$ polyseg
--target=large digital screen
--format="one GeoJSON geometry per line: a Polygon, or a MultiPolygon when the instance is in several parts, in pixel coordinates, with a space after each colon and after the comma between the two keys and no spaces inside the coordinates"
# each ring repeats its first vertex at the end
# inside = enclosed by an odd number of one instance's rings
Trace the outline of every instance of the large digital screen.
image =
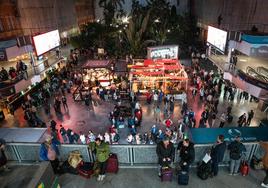
{"type": "Polygon", "coordinates": [[[59,46],[60,46],[60,38],[58,29],[53,31],[49,32],[39,35],[33,37],[34,45],[35,45],[36,55],[39,56],[59,46]]]}
{"type": "Polygon", "coordinates": [[[218,29],[214,27],[208,26],[208,31],[207,42],[214,46],[223,52],[225,51],[225,49],[227,38],[227,32],[223,30],[218,29]]]}
{"type": "Polygon", "coordinates": [[[153,47],[149,47],[147,53],[148,59],[178,59],[178,46],[176,45],[170,45],[168,46],[161,46],[153,47]]]}

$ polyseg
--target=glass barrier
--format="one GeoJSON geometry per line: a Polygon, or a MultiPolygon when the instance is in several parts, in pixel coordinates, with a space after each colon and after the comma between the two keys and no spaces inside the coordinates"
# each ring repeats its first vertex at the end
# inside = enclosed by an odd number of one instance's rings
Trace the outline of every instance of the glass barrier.
{"type": "MultiPolygon", "coordinates": [[[[134,166],[157,165],[158,159],[156,152],[156,145],[111,145],[110,148],[111,152],[117,154],[119,162],[121,166],[134,166]]],[[[40,161],[39,156],[40,144],[34,143],[8,143],[6,147],[6,153],[8,160],[13,161],[17,161],[22,162],[31,161],[33,162],[40,161]]],[[[69,153],[74,150],[79,150],[85,162],[95,162],[95,156],[93,152],[89,149],[87,145],[66,145],[64,144],[59,146],[60,155],[59,160],[63,161],[67,160],[69,153]]],[[[258,143],[245,143],[247,151],[245,160],[250,160],[254,154],[258,157],[263,156],[263,151],[260,147],[258,143]]],[[[203,159],[206,153],[211,150],[212,144],[206,145],[195,145],[195,161],[193,165],[194,166],[203,159]]],[[[228,164],[229,160],[229,153],[227,149],[222,164],[228,164]]],[[[175,158],[174,162],[179,161],[179,155],[177,151],[175,153],[175,158]]],[[[174,148],[177,148],[176,144],[174,148]]]]}

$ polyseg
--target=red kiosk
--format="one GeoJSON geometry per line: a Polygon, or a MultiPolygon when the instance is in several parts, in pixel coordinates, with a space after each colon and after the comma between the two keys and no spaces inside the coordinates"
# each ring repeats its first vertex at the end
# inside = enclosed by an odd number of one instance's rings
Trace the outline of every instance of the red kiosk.
{"type": "Polygon", "coordinates": [[[184,67],[180,64],[178,59],[148,59],[144,60],[140,60],[134,64],[129,66],[130,68],[130,77],[129,79],[131,83],[131,88],[133,92],[146,93],[151,90],[162,90],[167,94],[178,95],[182,94],[187,88],[187,83],[188,77],[184,67]]]}

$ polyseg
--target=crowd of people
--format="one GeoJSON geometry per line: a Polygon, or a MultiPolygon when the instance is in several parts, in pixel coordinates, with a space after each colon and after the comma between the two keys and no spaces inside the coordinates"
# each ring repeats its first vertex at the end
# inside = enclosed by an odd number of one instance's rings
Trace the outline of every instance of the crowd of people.
{"type": "Polygon", "coordinates": [[[6,81],[11,79],[11,80],[16,78],[18,75],[22,74],[23,76],[23,78],[28,79],[28,75],[27,68],[28,70],[26,63],[25,63],[21,60],[20,60],[16,63],[16,67],[10,67],[8,71],[3,67],[2,68],[0,72],[0,82],[2,81],[6,81]]]}

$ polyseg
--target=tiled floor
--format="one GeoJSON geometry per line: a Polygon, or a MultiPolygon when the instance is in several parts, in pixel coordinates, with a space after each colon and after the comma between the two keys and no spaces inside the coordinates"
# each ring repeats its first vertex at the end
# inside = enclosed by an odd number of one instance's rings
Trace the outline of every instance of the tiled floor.
{"type": "MultiPolygon", "coordinates": [[[[183,187],[177,184],[177,176],[173,176],[173,182],[161,182],[157,174],[157,169],[120,169],[118,174],[108,174],[106,178],[103,182],[97,182],[95,177],[88,179],[78,176],[67,174],[60,177],[59,180],[60,185],[65,188],[86,188],[90,187],[99,188],[138,188],[172,188],[183,187]]],[[[236,176],[229,176],[228,174],[227,167],[225,167],[220,170],[218,177],[210,178],[206,180],[202,180],[196,176],[196,169],[191,169],[189,181],[189,185],[184,187],[193,188],[234,188],[232,187],[255,188],[260,187],[261,182],[264,177],[264,172],[256,171],[252,171],[248,176],[244,177],[240,175],[236,176]]]]}

